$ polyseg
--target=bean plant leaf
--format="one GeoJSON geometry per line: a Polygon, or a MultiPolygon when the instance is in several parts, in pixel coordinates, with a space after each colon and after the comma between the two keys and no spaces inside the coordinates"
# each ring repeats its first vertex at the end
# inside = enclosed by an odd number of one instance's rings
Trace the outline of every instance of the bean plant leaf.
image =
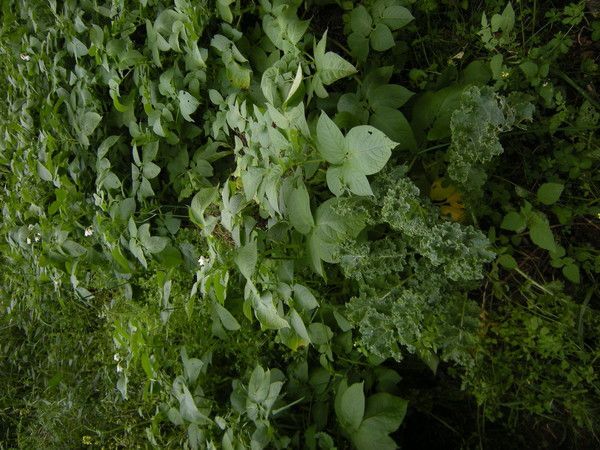
{"type": "Polygon", "coordinates": [[[323,112],[322,112],[317,124],[317,147],[320,153],[325,159],[327,161],[333,164],[341,164],[346,154],[344,136],[335,123],[323,112]]]}
{"type": "Polygon", "coordinates": [[[308,234],[314,225],[314,221],[310,207],[310,201],[309,194],[303,182],[298,187],[293,189],[288,199],[288,203],[287,207],[290,220],[291,223],[297,231],[303,234],[308,234]]]}
{"type": "Polygon", "coordinates": [[[389,28],[383,23],[378,23],[373,31],[370,36],[371,45],[374,50],[382,52],[388,50],[394,46],[395,44],[394,38],[389,28]]]}
{"type": "Polygon", "coordinates": [[[541,248],[551,252],[556,250],[556,243],[551,229],[546,219],[536,214],[533,217],[529,226],[529,234],[533,243],[541,248]]]}
{"type": "Polygon", "coordinates": [[[351,432],[357,430],[358,430],[363,418],[365,409],[365,398],[363,390],[363,383],[356,383],[344,389],[345,385],[341,385],[338,391],[336,401],[336,415],[342,427],[351,432]]]}
{"type": "Polygon", "coordinates": [[[179,103],[179,107],[182,115],[184,119],[190,122],[193,122],[191,115],[195,112],[198,107],[200,103],[195,97],[188,92],[180,90],[178,94],[179,103]]]}
{"type": "Polygon", "coordinates": [[[549,182],[541,185],[537,191],[537,199],[542,203],[546,205],[552,205],[558,201],[564,189],[564,185],[560,183],[549,182]]]}
{"type": "Polygon", "coordinates": [[[247,279],[251,278],[255,271],[258,257],[257,252],[257,245],[256,241],[251,241],[244,246],[238,249],[237,253],[235,257],[235,261],[240,271],[247,279]]]}
{"type": "Polygon", "coordinates": [[[322,38],[317,45],[315,51],[315,62],[317,73],[320,79],[324,85],[328,85],[342,78],[352,75],[357,71],[355,67],[336,53],[330,51],[325,53],[325,47],[327,32],[325,32],[322,38]]]}

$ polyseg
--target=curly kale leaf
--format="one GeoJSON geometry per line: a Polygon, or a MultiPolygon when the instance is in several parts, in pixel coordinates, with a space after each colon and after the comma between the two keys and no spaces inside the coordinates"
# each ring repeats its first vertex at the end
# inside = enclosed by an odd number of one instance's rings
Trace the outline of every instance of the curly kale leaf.
{"type": "Polygon", "coordinates": [[[450,125],[452,139],[448,154],[448,175],[455,181],[470,191],[476,191],[485,181],[485,173],[482,166],[504,152],[499,139],[500,133],[510,130],[517,124],[525,120],[530,120],[533,112],[533,106],[519,97],[513,96],[505,98],[498,95],[489,87],[478,88],[474,86],[465,90],[462,95],[460,107],[452,114],[450,125]]]}

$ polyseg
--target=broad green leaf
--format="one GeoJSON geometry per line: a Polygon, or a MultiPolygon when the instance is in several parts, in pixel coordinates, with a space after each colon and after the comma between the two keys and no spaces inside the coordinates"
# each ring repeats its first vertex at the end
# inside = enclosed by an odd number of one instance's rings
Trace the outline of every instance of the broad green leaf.
{"type": "Polygon", "coordinates": [[[42,180],[47,181],[52,181],[53,177],[49,170],[39,161],[37,161],[37,171],[38,175],[42,180]]]}
{"type": "Polygon", "coordinates": [[[290,327],[289,323],[279,315],[275,306],[271,294],[265,294],[260,297],[254,296],[253,306],[255,314],[261,325],[261,329],[272,329],[277,330],[283,328],[290,327]]]}
{"type": "Polygon", "coordinates": [[[298,187],[293,189],[288,198],[287,210],[291,223],[297,231],[303,234],[308,234],[314,225],[314,221],[310,207],[310,201],[309,194],[303,182],[298,187]]]}
{"type": "Polygon", "coordinates": [[[240,324],[232,314],[223,306],[217,302],[213,302],[213,306],[222,324],[225,329],[231,331],[235,331],[241,328],[240,324]]]}
{"type": "Polygon", "coordinates": [[[196,98],[189,93],[181,89],[178,94],[179,106],[181,113],[183,117],[186,121],[193,122],[191,115],[195,112],[198,107],[200,103],[196,98]]]}
{"type": "Polygon", "coordinates": [[[217,187],[210,188],[204,188],[197,192],[193,198],[190,207],[190,217],[194,223],[203,224],[204,220],[204,212],[208,206],[218,198],[219,191],[217,187]]]}
{"type": "Polygon", "coordinates": [[[299,88],[302,82],[303,77],[302,68],[301,64],[299,64],[295,77],[287,95],[285,102],[286,103],[292,98],[299,88]]]}
{"type": "Polygon", "coordinates": [[[546,219],[538,215],[534,215],[529,226],[529,232],[532,242],[541,248],[552,252],[556,250],[556,243],[551,229],[546,219]]]}
{"type": "Polygon", "coordinates": [[[310,338],[308,332],[302,319],[298,313],[293,309],[292,309],[290,313],[290,323],[292,328],[303,341],[305,341],[305,345],[310,343],[310,338]]]}
{"type": "Polygon", "coordinates": [[[410,124],[402,112],[388,107],[380,107],[370,116],[369,124],[381,131],[387,136],[398,143],[398,149],[403,150],[416,150],[417,144],[410,124]]]}
{"type": "Polygon", "coordinates": [[[363,418],[365,410],[365,398],[363,390],[363,382],[359,383],[356,383],[350,386],[342,392],[337,392],[341,397],[336,405],[336,415],[342,427],[350,432],[358,430],[363,418]]]}
{"type": "Polygon", "coordinates": [[[369,397],[367,401],[364,418],[357,431],[351,434],[351,439],[358,450],[366,450],[374,448],[388,450],[393,450],[397,448],[395,442],[388,435],[396,430],[400,426],[404,419],[406,413],[408,402],[405,400],[387,393],[379,393],[369,397]]]}
{"type": "Polygon", "coordinates": [[[355,32],[354,32],[349,35],[347,40],[353,56],[355,56],[358,61],[362,62],[366,60],[369,53],[369,38],[355,32]]]}
{"type": "Polygon", "coordinates": [[[510,211],[510,212],[506,214],[500,226],[501,228],[506,230],[511,231],[519,232],[525,229],[526,223],[525,218],[520,214],[514,211],[510,211]]]}
{"type": "Polygon", "coordinates": [[[67,251],[70,255],[77,258],[83,255],[87,252],[86,248],[76,242],[72,240],[66,240],[66,241],[62,243],[62,248],[67,251]]]}
{"type": "Polygon", "coordinates": [[[326,179],[327,185],[330,191],[337,197],[343,195],[346,184],[344,177],[344,172],[342,166],[332,166],[327,169],[326,175],[326,179]]]}
{"type": "Polygon", "coordinates": [[[270,377],[269,373],[264,371],[264,370],[261,366],[257,366],[253,371],[250,378],[248,386],[248,396],[252,401],[256,403],[260,403],[266,400],[269,391],[270,383],[270,377]]]}
{"type": "Polygon", "coordinates": [[[244,246],[238,249],[237,253],[235,257],[235,261],[240,271],[247,279],[251,278],[256,268],[257,260],[258,257],[257,252],[257,245],[256,241],[251,241],[244,246]]]}
{"type": "Polygon", "coordinates": [[[508,254],[503,254],[498,257],[497,262],[507,270],[511,270],[515,269],[519,266],[514,258],[514,257],[508,254]]]}
{"type": "Polygon", "coordinates": [[[573,283],[578,284],[580,283],[580,273],[579,268],[576,264],[572,263],[570,263],[563,266],[562,271],[562,272],[565,277],[566,278],[573,283]]]}
{"type": "Polygon", "coordinates": [[[120,136],[113,135],[103,140],[103,141],[98,148],[97,153],[97,158],[100,159],[104,158],[104,157],[110,149],[113,146],[117,143],[120,138],[120,136]]]}
{"type": "Polygon", "coordinates": [[[376,111],[380,108],[387,107],[397,109],[403,106],[415,93],[400,85],[392,84],[384,84],[382,85],[376,86],[368,90],[368,100],[371,107],[376,111]]]}
{"type": "Polygon", "coordinates": [[[304,286],[296,283],[293,287],[294,297],[296,304],[306,311],[310,311],[319,306],[319,305],[315,297],[309,289],[304,286]]]}
{"type": "Polygon", "coordinates": [[[327,33],[325,33],[321,40],[317,45],[315,51],[315,60],[316,70],[322,83],[325,85],[329,85],[338,80],[356,73],[356,68],[350,63],[334,52],[330,52],[324,53],[327,33]]]}
{"type": "Polygon", "coordinates": [[[347,151],[354,168],[359,170],[366,175],[374,174],[378,172],[385,166],[391,155],[391,151],[397,144],[389,139],[384,133],[371,126],[363,125],[351,129],[347,135],[345,141],[347,151]]]}
{"type": "Polygon", "coordinates": [[[89,112],[85,112],[81,118],[81,131],[84,136],[90,136],[94,131],[102,119],[102,116],[95,112],[91,112],[87,111],[89,112]]]}
{"type": "Polygon", "coordinates": [[[396,30],[405,26],[413,20],[414,18],[408,9],[402,6],[397,5],[393,5],[387,7],[383,12],[380,20],[393,30],[396,30]]]}
{"type": "Polygon", "coordinates": [[[335,123],[328,117],[326,113],[322,112],[317,124],[317,148],[319,152],[325,160],[333,164],[341,164],[346,154],[345,143],[344,136],[335,123]]]}
{"type": "Polygon", "coordinates": [[[552,205],[558,201],[562,193],[564,188],[564,184],[549,182],[541,185],[537,191],[537,199],[542,203],[546,205],[552,205]]]}
{"type": "Polygon", "coordinates": [[[129,242],[129,249],[131,252],[138,260],[142,265],[143,267],[147,269],[147,262],[146,260],[142,249],[135,238],[131,238],[129,242]]]}
{"type": "Polygon", "coordinates": [[[359,34],[363,36],[368,36],[371,31],[372,23],[373,22],[371,16],[363,5],[357,5],[352,11],[350,15],[350,23],[352,31],[359,34]]]}
{"type": "Polygon", "coordinates": [[[382,52],[388,50],[394,46],[395,42],[392,34],[390,30],[386,25],[382,23],[378,23],[373,31],[370,36],[371,45],[374,50],[382,52]]]}
{"type": "Polygon", "coordinates": [[[160,173],[161,169],[160,167],[152,162],[148,162],[143,164],[143,168],[142,169],[144,177],[148,179],[152,179],[156,177],[160,173]]]}
{"type": "Polygon", "coordinates": [[[138,238],[142,246],[151,253],[158,253],[162,251],[166,246],[169,242],[169,238],[161,236],[151,236],[149,231],[150,225],[148,223],[141,225],[138,229],[138,238]]]}

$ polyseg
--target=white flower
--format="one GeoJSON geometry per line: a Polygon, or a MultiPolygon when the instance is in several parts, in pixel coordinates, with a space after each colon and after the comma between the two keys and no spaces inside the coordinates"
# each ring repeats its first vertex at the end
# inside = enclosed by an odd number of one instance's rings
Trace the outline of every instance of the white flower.
{"type": "Polygon", "coordinates": [[[205,256],[201,256],[198,260],[198,265],[199,263],[200,267],[204,267],[209,261],[209,259],[204,257],[205,256]]]}
{"type": "Polygon", "coordinates": [[[91,226],[89,227],[87,227],[84,232],[85,237],[88,237],[93,235],[93,230],[91,226]]]}
{"type": "Polygon", "coordinates": [[[116,369],[117,373],[123,372],[123,367],[119,364],[117,364],[116,369]]]}
{"type": "Polygon", "coordinates": [[[115,353],[113,357],[114,361],[118,362],[121,359],[119,354],[117,353],[115,353]]]}
{"type": "Polygon", "coordinates": [[[26,240],[27,244],[31,244],[32,242],[32,240],[28,237],[26,240]]]}
{"type": "Polygon", "coordinates": [[[30,61],[31,57],[28,54],[22,53],[21,52],[20,57],[23,61],[30,61]]]}
{"type": "Polygon", "coordinates": [[[41,239],[41,235],[40,233],[36,233],[34,237],[34,241],[37,242],[39,242],[41,239]]]}

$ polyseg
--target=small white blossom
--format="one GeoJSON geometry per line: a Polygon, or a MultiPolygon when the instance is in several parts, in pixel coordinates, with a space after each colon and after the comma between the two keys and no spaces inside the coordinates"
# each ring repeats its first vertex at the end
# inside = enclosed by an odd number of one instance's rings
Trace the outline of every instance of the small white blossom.
{"type": "Polygon", "coordinates": [[[34,237],[34,241],[37,242],[39,242],[41,239],[41,235],[40,233],[36,233],[34,237]]]}
{"type": "Polygon", "coordinates": [[[28,237],[26,240],[27,244],[31,244],[32,242],[32,240],[28,237]]]}
{"type": "Polygon", "coordinates": [[[93,235],[93,230],[91,226],[89,227],[87,227],[84,232],[85,237],[88,237],[93,235]]]}
{"type": "Polygon", "coordinates": [[[114,361],[118,361],[117,362],[121,359],[119,354],[117,353],[115,353],[113,357],[114,361]]]}
{"type": "Polygon", "coordinates": [[[30,61],[31,57],[28,54],[22,53],[20,55],[21,60],[25,61],[27,61],[25,62],[30,61]]]}
{"type": "Polygon", "coordinates": [[[123,372],[123,367],[119,364],[117,364],[116,369],[117,373],[123,372]]]}
{"type": "Polygon", "coordinates": [[[209,261],[209,259],[204,257],[205,256],[201,256],[198,260],[198,265],[199,263],[200,267],[204,267],[209,261]]]}

